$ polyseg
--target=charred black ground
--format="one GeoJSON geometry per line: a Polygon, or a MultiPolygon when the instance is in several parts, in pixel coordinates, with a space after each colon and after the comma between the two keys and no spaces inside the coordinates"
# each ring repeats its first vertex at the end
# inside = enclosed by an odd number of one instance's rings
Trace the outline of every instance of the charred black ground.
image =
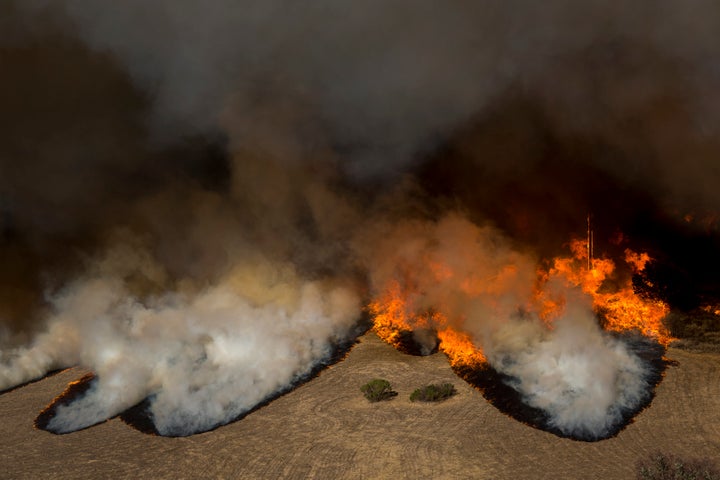
{"type": "Polygon", "coordinates": [[[434,354],[438,352],[439,340],[435,331],[428,330],[420,333],[412,330],[399,330],[396,335],[394,345],[396,349],[405,354],[416,356],[425,356],[434,354]]]}
{"type": "Polygon", "coordinates": [[[91,372],[84,375],[79,379],[69,383],[63,392],[59,395],[47,406],[43,409],[35,420],[35,426],[40,429],[56,433],[48,428],[49,423],[56,416],[58,407],[70,405],[72,402],[81,397],[97,383],[97,376],[91,372]]]}

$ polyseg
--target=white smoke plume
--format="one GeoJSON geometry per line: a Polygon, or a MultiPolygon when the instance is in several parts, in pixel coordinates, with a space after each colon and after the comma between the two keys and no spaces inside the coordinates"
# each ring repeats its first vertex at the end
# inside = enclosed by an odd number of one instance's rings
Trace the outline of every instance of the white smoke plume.
{"type": "Polygon", "coordinates": [[[615,431],[628,411],[635,411],[651,394],[648,366],[621,341],[612,337],[598,327],[597,318],[589,306],[571,302],[562,316],[553,322],[554,329],[549,331],[537,321],[508,321],[487,343],[490,348],[487,352],[490,363],[499,371],[515,379],[512,386],[522,394],[527,404],[545,412],[550,416],[549,425],[556,428],[565,435],[583,439],[603,438],[615,431]]]}
{"type": "Polygon", "coordinates": [[[150,396],[150,413],[158,431],[167,435],[185,435],[209,429],[232,420],[311,371],[313,367],[330,356],[335,346],[348,338],[359,315],[359,300],[353,288],[321,281],[301,281],[291,266],[272,264],[259,257],[239,263],[219,281],[193,294],[179,292],[139,298],[129,289],[127,276],[140,274],[150,277],[159,273],[147,255],[133,245],[133,249],[118,247],[97,263],[91,274],[75,281],[51,300],[56,313],[48,320],[50,332],[39,338],[33,347],[16,353],[16,359],[2,373],[0,386],[5,387],[34,378],[51,368],[80,364],[90,366],[99,379],[89,391],[68,406],[60,406],[47,427],[53,431],[67,432],[90,426],[120,413],[150,396]]]}

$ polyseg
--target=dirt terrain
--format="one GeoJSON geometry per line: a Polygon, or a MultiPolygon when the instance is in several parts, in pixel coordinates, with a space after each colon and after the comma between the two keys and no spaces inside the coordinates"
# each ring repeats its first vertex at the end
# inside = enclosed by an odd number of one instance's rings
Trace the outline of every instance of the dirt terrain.
{"type": "Polygon", "coordinates": [[[116,418],[86,430],[58,436],[32,426],[38,413],[71,382],[87,372],[77,367],[0,395],[0,479],[66,478],[241,478],[245,479],[304,478],[335,479],[339,478],[528,479],[632,479],[636,460],[657,449],[682,455],[720,458],[720,355],[670,350],[667,355],[679,364],[669,367],[652,404],[615,438],[593,443],[568,440],[529,427],[502,414],[452,372],[443,354],[417,358],[402,354],[370,333],[364,335],[346,358],[307,383],[236,422],[213,431],[184,438],[166,438],[144,434],[116,418]],[[423,384],[448,381],[457,386],[457,396],[438,404],[414,404],[409,401],[410,392],[423,384]],[[400,395],[379,405],[367,403],[358,388],[373,377],[388,378],[400,395]]]}

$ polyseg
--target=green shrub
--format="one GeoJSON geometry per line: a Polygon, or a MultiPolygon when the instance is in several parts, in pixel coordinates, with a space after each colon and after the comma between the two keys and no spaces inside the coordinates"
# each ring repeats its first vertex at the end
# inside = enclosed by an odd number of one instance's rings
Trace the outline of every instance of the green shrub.
{"type": "Polygon", "coordinates": [[[454,386],[450,383],[445,383],[441,384],[431,384],[417,389],[411,394],[410,399],[412,401],[435,402],[444,400],[456,394],[457,392],[454,386]]]}
{"type": "Polygon", "coordinates": [[[374,379],[361,387],[360,389],[368,400],[371,402],[377,402],[391,398],[397,395],[397,392],[393,391],[389,381],[382,379],[374,379]]]}
{"type": "Polygon", "coordinates": [[[636,477],[639,480],[720,480],[720,471],[716,465],[709,459],[687,459],[678,457],[673,455],[657,452],[652,454],[645,460],[638,463],[636,477]]]}

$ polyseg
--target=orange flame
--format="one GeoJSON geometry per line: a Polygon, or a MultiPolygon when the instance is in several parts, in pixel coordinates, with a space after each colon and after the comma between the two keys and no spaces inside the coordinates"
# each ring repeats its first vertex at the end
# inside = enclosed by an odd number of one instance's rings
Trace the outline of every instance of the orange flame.
{"type": "MultiPolygon", "coordinates": [[[[634,293],[630,277],[618,283],[618,279],[613,277],[615,270],[615,263],[609,259],[594,259],[591,263],[591,269],[587,270],[587,250],[583,240],[573,240],[571,244],[572,257],[556,258],[546,278],[560,278],[570,285],[579,287],[592,298],[594,310],[604,318],[604,329],[611,331],[623,331],[636,330],[644,335],[655,339],[663,345],[668,345],[673,339],[669,332],[662,322],[663,318],[669,313],[669,307],[662,301],[643,298],[634,293]],[[606,279],[616,282],[611,286],[606,285],[606,279]]],[[[634,273],[640,273],[651,259],[647,253],[636,253],[629,249],[625,250],[625,261],[631,268],[634,273]]]]}
{"type": "Polygon", "coordinates": [[[440,341],[440,350],[444,352],[448,357],[452,366],[464,365],[472,367],[478,367],[488,362],[482,351],[482,350],[475,346],[468,334],[458,331],[452,327],[448,327],[438,331],[438,337],[440,341]]]}
{"type": "MultiPolygon", "coordinates": [[[[492,279],[458,278],[452,268],[434,258],[426,260],[415,272],[409,265],[403,265],[401,281],[396,277],[387,284],[367,307],[374,320],[374,330],[382,339],[397,347],[400,343],[401,332],[425,329],[436,330],[439,343],[438,348],[446,354],[453,366],[460,365],[479,366],[486,363],[487,359],[470,334],[462,329],[464,318],[447,318],[452,311],[441,305],[424,306],[427,301],[414,280],[423,276],[442,286],[453,280],[459,294],[471,298],[482,296],[491,298],[500,297],[518,268],[511,264],[500,268],[492,279]]],[[[555,258],[548,269],[538,269],[534,295],[529,304],[517,307],[531,310],[544,322],[547,328],[552,328],[553,321],[564,312],[567,289],[579,288],[592,299],[593,308],[603,320],[602,327],[609,331],[635,330],[667,346],[672,338],[662,322],[670,309],[663,302],[642,298],[634,293],[630,276],[621,281],[617,277],[615,264],[611,259],[597,258],[588,263],[588,245],[580,239],[570,242],[572,256],[555,258]],[[558,290],[558,284],[564,288],[558,290]]],[[[651,259],[647,254],[626,250],[625,261],[634,273],[640,273],[651,259]]]]}
{"type": "MultiPolygon", "coordinates": [[[[397,281],[392,281],[387,289],[374,301],[369,304],[367,308],[374,319],[373,329],[380,338],[397,347],[399,345],[401,332],[419,329],[436,329],[439,342],[438,348],[448,356],[452,365],[461,364],[476,366],[486,363],[486,359],[482,352],[472,341],[468,334],[457,330],[448,324],[448,317],[437,311],[430,311],[420,314],[413,312],[409,305],[408,298],[408,289],[403,289],[397,281]]],[[[444,267],[438,271],[449,272],[448,268],[444,267]]]]}
{"type": "Polygon", "coordinates": [[[374,319],[373,324],[373,329],[378,335],[382,339],[395,346],[399,346],[400,332],[422,328],[429,328],[429,317],[415,314],[410,310],[406,296],[408,295],[397,281],[393,281],[384,292],[380,295],[378,299],[370,303],[367,308],[374,319]]]}

